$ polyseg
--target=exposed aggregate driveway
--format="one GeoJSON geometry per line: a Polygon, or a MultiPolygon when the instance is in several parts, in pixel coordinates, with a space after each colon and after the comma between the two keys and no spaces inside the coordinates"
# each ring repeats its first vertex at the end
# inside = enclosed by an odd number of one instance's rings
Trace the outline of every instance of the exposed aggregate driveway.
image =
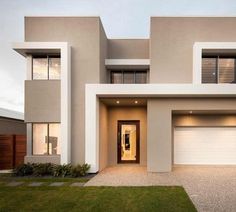
{"type": "Polygon", "coordinates": [[[236,212],[236,167],[182,167],[174,168],[173,172],[169,173],[147,173],[146,167],[133,165],[133,166],[123,165],[125,166],[119,166],[109,167],[105,169],[84,185],[87,186],[142,186],[165,185],[179,185],[183,186],[196,207],[198,211],[232,211],[236,212]]]}

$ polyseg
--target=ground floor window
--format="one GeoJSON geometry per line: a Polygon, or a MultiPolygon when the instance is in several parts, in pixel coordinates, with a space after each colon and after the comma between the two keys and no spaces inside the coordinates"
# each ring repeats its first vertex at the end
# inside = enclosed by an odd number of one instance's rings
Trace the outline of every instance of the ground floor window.
{"type": "Polygon", "coordinates": [[[36,155],[55,155],[60,154],[60,146],[61,142],[60,129],[60,124],[58,123],[34,123],[33,126],[33,154],[36,155]]]}

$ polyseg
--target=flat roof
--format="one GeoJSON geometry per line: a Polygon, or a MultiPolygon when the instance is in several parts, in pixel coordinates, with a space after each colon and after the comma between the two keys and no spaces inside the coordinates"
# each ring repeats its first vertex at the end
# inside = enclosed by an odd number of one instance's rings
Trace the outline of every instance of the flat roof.
{"type": "Polygon", "coordinates": [[[24,120],[24,113],[16,111],[3,108],[0,108],[0,117],[9,118],[11,119],[24,120]]]}

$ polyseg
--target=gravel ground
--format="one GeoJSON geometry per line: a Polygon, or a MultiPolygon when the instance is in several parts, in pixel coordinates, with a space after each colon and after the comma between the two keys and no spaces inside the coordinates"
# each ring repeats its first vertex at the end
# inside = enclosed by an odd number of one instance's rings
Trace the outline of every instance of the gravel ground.
{"type": "Polygon", "coordinates": [[[195,205],[198,211],[232,211],[236,212],[236,167],[182,167],[174,168],[173,172],[169,173],[147,173],[146,167],[125,165],[123,166],[108,167],[85,184],[85,186],[141,186],[164,185],[182,185],[195,205]]]}

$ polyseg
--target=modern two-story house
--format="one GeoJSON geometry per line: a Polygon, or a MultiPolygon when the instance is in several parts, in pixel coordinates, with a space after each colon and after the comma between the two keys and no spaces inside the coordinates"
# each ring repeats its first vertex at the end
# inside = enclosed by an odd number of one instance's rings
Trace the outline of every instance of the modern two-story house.
{"type": "Polygon", "coordinates": [[[236,165],[236,31],[236,17],[152,17],[150,27],[150,39],[108,39],[106,35],[99,17],[25,17],[25,42],[13,43],[13,49],[25,57],[27,64],[27,79],[25,83],[25,121],[27,125],[27,155],[24,162],[49,162],[61,164],[74,163],[87,163],[91,165],[90,173],[95,173],[109,166],[126,163],[147,166],[147,172],[170,172],[173,166],[186,165],[236,165]]]}

